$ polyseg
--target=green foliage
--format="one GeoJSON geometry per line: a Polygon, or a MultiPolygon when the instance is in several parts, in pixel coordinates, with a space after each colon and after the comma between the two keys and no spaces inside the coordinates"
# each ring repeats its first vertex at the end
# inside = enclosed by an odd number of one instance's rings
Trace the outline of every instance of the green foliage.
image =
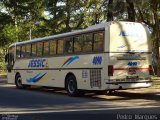
{"type": "Polygon", "coordinates": [[[5,36],[4,30],[7,24],[12,24],[13,22],[10,16],[5,13],[0,12],[0,24],[1,22],[0,27],[0,47],[6,45],[7,41],[8,41],[6,37],[5,36]]]}
{"type": "Polygon", "coordinates": [[[6,67],[4,59],[6,51],[5,50],[7,49],[4,49],[0,48],[0,74],[5,71],[6,67]]]}
{"type": "Polygon", "coordinates": [[[14,42],[19,41],[30,40],[30,30],[32,38],[42,37],[46,36],[53,35],[74,30],[86,28],[88,26],[104,21],[119,20],[123,20],[143,22],[150,26],[153,30],[153,37],[157,38],[156,37],[157,32],[157,24],[156,19],[160,19],[160,18],[156,18],[155,14],[160,15],[160,0],[132,0],[46,0],[48,1],[42,0],[31,0],[33,1],[25,0],[1,0],[0,3],[0,43],[1,46],[8,45],[14,42]]]}
{"type": "Polygon", "coordinates": [[[17,32],[14,25],[10,24],[7,25],[6,24],[3,30],[4,35],[7,41],[4,42],[8,43],[7,42],[11,43],[16,42],[16,36],[17,32]]]}

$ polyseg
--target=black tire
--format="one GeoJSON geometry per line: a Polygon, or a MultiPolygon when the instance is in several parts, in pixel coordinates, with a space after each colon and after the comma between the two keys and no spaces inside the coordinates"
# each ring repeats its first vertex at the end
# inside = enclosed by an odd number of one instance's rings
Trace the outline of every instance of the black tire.
{"type": "Polygon", "coordinates": [[[77,85],[76,78],[72,75],[73,76],[69,76],[66,81],[66,87],[65,85],[66,89],[66,90],[68,94],[69,95],[74,97],[79,95],[78,88],[77,90],[77,85]]]}
{"type": "Polygon", "coordinates": [[[24,87],[24,85],[22,83],[22,79],[20,75],[18,75],[20,74],[16,75],[15,82],[16,87],[19,89],[23,89],[24,87]]]}

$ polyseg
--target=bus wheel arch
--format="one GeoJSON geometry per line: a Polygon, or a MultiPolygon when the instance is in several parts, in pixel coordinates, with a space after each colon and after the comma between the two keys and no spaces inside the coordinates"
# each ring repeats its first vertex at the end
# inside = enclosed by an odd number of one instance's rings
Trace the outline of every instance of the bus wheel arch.
{"type": "Polygon", "coordinates": [[[18,89],[20,89],[24,88],[24,85],[22,84],[22,80],[21,76],[19,72],[17,72],[15,76],[15,84],[18,89]]]}
{"type": "Polygon", "coordinates": [[[70,96],[77,96],[78,95],[78,91],[77,82],[75,75],[72,73],[70,72],[66,75],[65,80],[65,88],[67,92],[70,96]]]}

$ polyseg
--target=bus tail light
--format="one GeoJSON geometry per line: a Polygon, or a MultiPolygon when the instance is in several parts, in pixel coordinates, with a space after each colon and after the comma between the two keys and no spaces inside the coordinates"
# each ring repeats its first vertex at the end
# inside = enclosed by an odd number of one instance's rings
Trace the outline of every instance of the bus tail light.
{"type": "Polygon", "coordinates": [[[108,68],[108,76],[113,76],[113,71],[114,73],[113,66],[114,65],[109,65],[108,68]]]}
{"type": "Polygon", "coordinates": [[[152,65],[149,65],[149,75],[153,75],[153,72],[152,65]]]}

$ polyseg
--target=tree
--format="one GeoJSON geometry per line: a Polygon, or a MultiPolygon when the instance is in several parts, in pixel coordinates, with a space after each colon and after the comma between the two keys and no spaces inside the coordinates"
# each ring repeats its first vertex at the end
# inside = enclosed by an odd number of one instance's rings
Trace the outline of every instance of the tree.
{"type": "Polygon", "coordinates": [[[134,1],[132,0],[126,0],[126,3],[129,5],[127,5],[128,19],[130,21],[135,22],[135,14],[134,1]]]}
{"type": "Polygon", "coordinates": [[[112,11],[113,7],[112,9],[113,5],[113,0],[109,0],[108,5],[107,17],[107,21],[113,21],[113,13],[112,11]]]}
{"type": "MultiPolygon", "coordinates": [[[[34,26],[35,28],[34,23],[36,23],[38,21],[40,21],[43,16],[42,16],[44,9],[44,1],[42,0],[35,0],[31,1],[25,0],[14,0],[16,1],[10,0],[1,0],[2,4],[5,6],[6,12],[12,19],[14,21],[15,31],[16,41],[22,41],[22,39],[24,40],[29,39],[29,33],[27,35],[26,32],[27,31],[29,32],[29,30],[34,26]],[[26,31],[23,30],[21,31],[18,31],[22,29],[19,27],[25,28],[26,31]],[[23,34],[25,36],[22,36],[23,34]],[[20,34],[21,36],[19,36],[20,34]]],[[[38,29],[32,29],[32,31],[36,30],[38,29]]],[[[32,36],[33,38],[35,37],[33,36],[32,36]]],[[[40,35],[43,36],[45,35],[40,35]]]]}
{"type": "Polygon", "coordinates": [[[0,37],[0,47],[1,47],[7,44],[8,40],[5,35],[3,31],[5,28],[7,24],[12,24],[13,22],[13,21],[10,16],[4,13],[0,12],[0,24],[1,22],[0,27],[0,34],[1,32],[0,37]]]}
{"type": "MultiPolygon", "coordinates": [[[[151,0],[143,1],[139,2],[139,0],[136,0],[135,3],[135,4],[137,11],[136,15],[137,19],[137,21],[143,22],[149,26],[152,30],[152,36],[153,46],[153,50],[156,51],[155,53],[157,57],[156,56],[157,60],[158,61],[159,61],[160,59],[159,56],[159,46],[160,38],[160,34],[159,30],[160,32],[159,24],[160,18],[158,16],[160,15],[158,15],[160,11],[160,0],[153,0],[155,1],[151,0]]],[[[157,66],[157,70],[159,70],[155,73],[159,75],[160,75],[160,70],[159,72],[160,64],[159,62],[158,63],[157,66]]]]}

